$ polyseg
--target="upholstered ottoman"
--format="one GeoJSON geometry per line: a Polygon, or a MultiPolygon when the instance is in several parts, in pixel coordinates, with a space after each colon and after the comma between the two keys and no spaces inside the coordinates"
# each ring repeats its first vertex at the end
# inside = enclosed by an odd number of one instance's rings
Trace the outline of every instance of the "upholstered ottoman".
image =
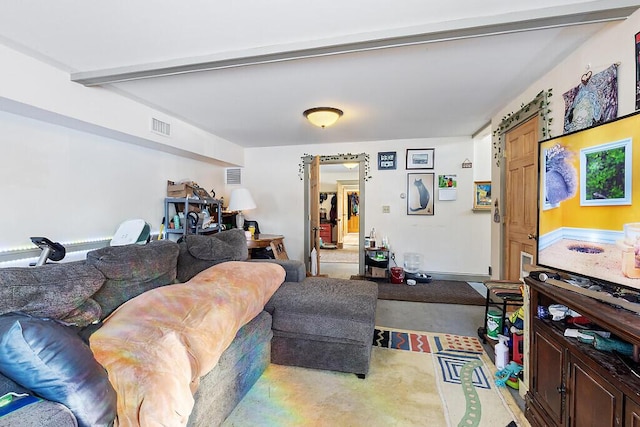
{"type": "Polygon", "coordinates": [[[363,378],[368,372],[370,360],[378,290],[377,284],[372,282],[324,278],[307,278],[301,282],[285,282],[267,304],[265,308],[272,316],[272,329],[273,333],[271,361],[276,364],[354,373],[363,378]]]}

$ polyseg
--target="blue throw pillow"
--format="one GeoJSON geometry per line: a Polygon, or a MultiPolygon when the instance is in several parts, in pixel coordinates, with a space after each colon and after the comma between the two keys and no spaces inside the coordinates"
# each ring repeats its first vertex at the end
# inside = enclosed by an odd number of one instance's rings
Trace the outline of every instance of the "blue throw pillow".
{"type": "Polygon", "coordinates": [[[116,394],[108,379],[106,371],[95,359],[90,349],[72,329],[52,320],[32,317],[22,314],[11,313],[0,316],[0,372],[17,383],[46,399],[61,403],[70,409],[77,419],[79,426],[110,426],[116,415],[116,394]]]}

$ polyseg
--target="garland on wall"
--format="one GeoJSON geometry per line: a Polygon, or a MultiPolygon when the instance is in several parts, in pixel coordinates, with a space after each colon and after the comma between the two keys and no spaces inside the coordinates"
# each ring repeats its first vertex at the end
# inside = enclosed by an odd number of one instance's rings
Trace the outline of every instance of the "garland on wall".
{"type": "MultiPolygon", "coordinates": [[[[361,156],[364,156],[364,180],[367,181],[372,178],[370,175],[370,156],[366,153],[354,154],[350,153],[342,154],[341,153],[334,155],[320,156],[320,163],[327,162],[336,163],[345,162],[343,163],[353,162],[358,162],[361,160],[361,156]]],[[[306,152],[301,158],[299,165],[298,175],[300,180],[304,180],[304,167],[305,163],[310,163],[314,156],[306,152]]]]}
{"type": "Polygon", "coordinates": [[[550,99],[552,96],[552,88],[539,92],[533,100],[527,104],[522,104],[520,110],[508,114],[504,116],[498,127],[493,133],[493,149],[496,166],[500,168],[500,161],[503,155],[504,145],[504,135],[507,131],[521,123],[523,121],[531,117],[531,113],[537,111],[540,119],[539,122],[540,128],[539,130],[542,140],[551,138],[551,124],[553,120],[551,116],[550,99]]]}

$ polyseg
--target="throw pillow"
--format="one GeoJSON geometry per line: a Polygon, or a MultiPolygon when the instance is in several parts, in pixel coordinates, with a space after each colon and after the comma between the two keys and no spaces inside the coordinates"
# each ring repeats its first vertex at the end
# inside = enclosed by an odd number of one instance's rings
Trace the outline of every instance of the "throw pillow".
{"type": "Polygon", "coordinates": [[[79,426],[110,426],[116,415],[116,394],[108,379],[106,371],[94,358],[90,349],[70,327],[64,326],[53,320],[37,318],[15,313],[0,316],[0,372],[17,383],[46,399],[60,403],[70,409],[77,419],[79,426]]]}
{"type": "Polygon", "coordinates": [[[208,236],[200,235],[187,235],[185,238],[186,245],[190,254],[197,259],[222,262],[227,261],[245,261],[248,257],[247,241],[244,231],[239,229],[232,229],[208,236]]]}
{"type": "Polygon", "coordinates": [[[61,319],[75,311],[104,284],[105,278],[98,270],[82,261],[57,264],[47,264],[38,267],[14,268],[0,268],[0,314],[15,312],[23,312],[34,316],[61,319]]]}

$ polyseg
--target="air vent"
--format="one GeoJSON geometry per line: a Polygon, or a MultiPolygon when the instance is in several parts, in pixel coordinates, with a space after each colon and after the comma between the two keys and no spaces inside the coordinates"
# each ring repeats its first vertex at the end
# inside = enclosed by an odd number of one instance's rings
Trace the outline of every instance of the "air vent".
{"type": "Polygon", "coordinates": [[[151,131],[158,134],[165,136],[170,136],[171,134],[171,125],[168,123],[162,121],[155,118],[152,118],[151,127],[151,131]]]}
{"type": "Polygon", "coordinates": [[[242,183],[241,176],[241,168],[226,168],[226,174],[225,183],[228,184],[240,184],[242,183]]]}

